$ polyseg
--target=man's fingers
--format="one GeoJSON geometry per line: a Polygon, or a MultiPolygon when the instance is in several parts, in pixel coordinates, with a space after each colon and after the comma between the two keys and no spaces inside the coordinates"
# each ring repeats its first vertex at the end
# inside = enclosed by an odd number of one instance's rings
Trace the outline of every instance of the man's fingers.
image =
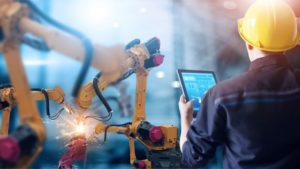
{"type": "Polygon", "coordinates": [[[190,106],[193,106],[193,104],[195,100],[193,99],[188,102],[186,103],[190,106]]]}
{"type": "Polygon", "coordinates": [[[180,97],[180,102],[186,103],[186,99],[184,95],[182,94],[180,97]]]}

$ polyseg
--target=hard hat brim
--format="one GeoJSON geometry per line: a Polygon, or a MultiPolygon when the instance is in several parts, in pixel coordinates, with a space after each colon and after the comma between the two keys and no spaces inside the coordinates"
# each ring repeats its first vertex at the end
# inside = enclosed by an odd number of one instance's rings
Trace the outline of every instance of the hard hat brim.
{"type": "Polygon", "coordinates": [[[295,41],[292,45],[286,47],[278,48],[271,48],[263,46],[259,41],[255,42],[250,40],[250,38],[248,38],[244,35],[243,30],[243,18],[238,20],[238,31],[240,36],[244,41],[248,43],[254,47],[263,51],[274,52],[281,52],[286,51],[292,49],[298,45],[299,45],[300,41],[300,34],[299,31],[297,37],[295,41]]]}

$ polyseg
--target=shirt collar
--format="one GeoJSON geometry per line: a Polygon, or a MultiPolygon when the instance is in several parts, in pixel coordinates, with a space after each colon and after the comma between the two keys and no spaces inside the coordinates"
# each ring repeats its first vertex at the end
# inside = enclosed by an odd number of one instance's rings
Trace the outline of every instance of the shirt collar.
{"type": "Polygon", "coordinates": [[[249,70],[259,69],[267,66],[278,65],[285,66],[289,65],[288,61],[285,55],[270,55],[268,56],[254,60],[251,64],[249,70]]]}

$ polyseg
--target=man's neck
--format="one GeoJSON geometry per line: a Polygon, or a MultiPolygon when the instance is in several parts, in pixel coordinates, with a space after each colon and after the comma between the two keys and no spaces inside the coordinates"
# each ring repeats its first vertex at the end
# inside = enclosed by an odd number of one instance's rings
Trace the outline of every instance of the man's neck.
{"type": "Polygon", "coordinates": [[[254,51],[250,53],[249,54],[249,58],[251,62],[252,62],[258,59],[274,55],[283,55],[283,53],[281,52],[270,52],[258,51],[254,51]]]}
{"type": "Polygon", "coordinates": [[[251,62],[255,61],[256,60],[267,56],[265,55],[253,55],[249,57],[251,62]]]}

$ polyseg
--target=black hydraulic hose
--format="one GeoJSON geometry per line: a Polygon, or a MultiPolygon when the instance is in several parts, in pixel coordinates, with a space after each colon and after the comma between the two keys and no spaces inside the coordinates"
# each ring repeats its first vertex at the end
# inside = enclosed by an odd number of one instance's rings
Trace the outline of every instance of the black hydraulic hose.
{"type": "Polygon", "coordinates": [[[28,5],[32,10],[34,12],[38,15],[45,21],[54,26],[79,38],[82,42],[85,47],[85,55],[82,67],[79,74],[78,78],[77,78],[74,86],[72,92],[73,97],[76,97],[78,94],[89,68],[89,67],[91,64],[94,53],[92,42],[83,34],[80,32],[57,21],[45,14],[29,0],[18,0],[28,5]]]}
{"type": "Polygon", "coordinates": [[[107,138],[107,133],[109,128],[112,127],[123,127],[129,125],[133,124],[131,123],[133,122],[126,122],[128,123],[120,124],[111,124],[106,126],[105,129],[104,133],[103,144],[106,142],[107,138]]]}
{"type": "MultiPolygon", "coordinates": [[[[48,93],[45,89],[41,88],[34,88],[30,90],[32,91],[36,91],[41,92],[44,96],[45,99],[46,113],[49,119],[54,120],[56,120],[62,112],[65,109],[63,109],[59,111],[55,115],[51,116],[50,111],[50,106],[49,102],[50,102],[48,93]]],[[[1,85],[0,88],[1,89],[9,88],[14,87],[10,84],[3,84],[5,85],[1,85]]]]}
{"type": "Polygon", "coordinates": [[[48,117],[50,116],[50,112],[49,101],[49,96],[46,90],[44,89],[34,88],[30,90],[34,91],[38,91],[42,93],[44,95],[45,99],[46,113],[48,117]]]}
{"type": "Polygon", "coordinates": [[[117,84],[122,81],[126,79],[131,76],[131,75],[135,73],[136,72],[132,69],[131,69],[123,75],[120,79],[113,83],[111,84],[113,85],[117,84]]]}
{"type": "Polygon", "coordinates": [[[0,87],[0,89],[9,88],[13,87],[12,86],[11,84],[2,84],[0,87]]]}
{"type": "Polygon", "coordinates": [[[50,102],[48,93],[45,89],[41,88],[34,88],[30,90],[32,91],[36,91],[40,92],[44,95],[45,99],[46,113],[49,119],[54,120],[56,120],[62,112],[64,109],[59,110],[55,115],[51,116],[50,111],[50,106],[49,102],[50,102]]]}
{"type": "MultiPolygon", "coordinates": [[[[98,86],[99,80],[102,75],[100,71],[95,77],[93,80],[93,87],[97,96],[101,102],[102,102],[106,109],[108,113],[108,115],[104,116],[88,116],[85,118],[92,118],[101,121],[108,121],[112,117],[112,113],[113,111],[107,100],[107,99],[104,98],[101,91],[98,86]]],[[[121,81],[126,79],[134,73],[136,72],[132,69],[130,70],[122,76],[119,80],[112,84],[116,84],[120,82],[121,81]]]]}
{"type": "Polygon", "coordinates": [[[112,113],[112,110],[110,106],[107,101],[102,94],[102,93],[99,88],[98,85],[99,79],[101,76],[101,72],[99,72],[95,77],[93,80],[93,87],[97,96],[103,104],[108,112],[111,113],[112,113]]]}
{"type": "Polygon", "coordinates": [[[112,116],[112,113],[107,114],[109,115],[103,116],[96,116],[90,115],[92,116],[86,116],[85,119],[92,119],[103,122],[106,122],[110,120],[112,116]]]}

